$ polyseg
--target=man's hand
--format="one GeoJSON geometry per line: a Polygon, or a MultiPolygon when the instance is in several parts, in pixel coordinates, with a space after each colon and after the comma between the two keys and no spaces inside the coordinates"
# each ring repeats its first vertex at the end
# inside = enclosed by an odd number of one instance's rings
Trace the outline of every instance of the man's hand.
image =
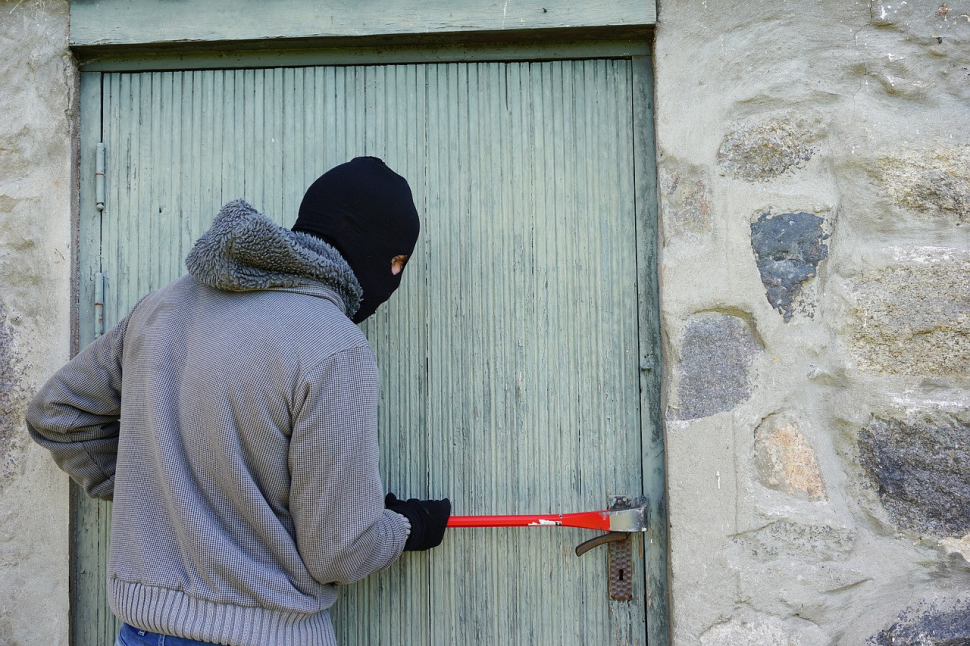
{"type": "Polygon", "coordinates": [[[388,493],[385,499],[385,507],[390,510],[406,517],[410,523],[411,529],[404,547],[404,551],[421,551],[430,549],[439,545],[442,541],[451,509],[450,501],[446,498],[441,500],[426,500],[422,501],[414,498],[404,501],[397,499],[393,493],[388,493]]]}

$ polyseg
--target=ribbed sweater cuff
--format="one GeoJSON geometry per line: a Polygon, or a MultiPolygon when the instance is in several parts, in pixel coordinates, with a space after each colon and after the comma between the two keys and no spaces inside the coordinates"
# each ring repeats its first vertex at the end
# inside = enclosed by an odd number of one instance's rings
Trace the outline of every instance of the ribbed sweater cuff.
{"type": "Polygon", "coordinates": [[[215,603],[195,598],[180,591],[128,582],[113,578],[109,582],[112,609],[119,618],[133,626],[152,632],[221,644],[231,644],[241,646],[264,646],[268,644],[299,644],[305,646],[338,646],[328,612],[324,611],[311,615],[215,603]]]}

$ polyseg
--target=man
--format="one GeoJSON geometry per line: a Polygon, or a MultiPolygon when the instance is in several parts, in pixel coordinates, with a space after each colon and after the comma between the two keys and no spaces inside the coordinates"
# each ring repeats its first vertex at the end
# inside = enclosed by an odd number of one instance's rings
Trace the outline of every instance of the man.
{"type": "Polygon", "coordinates": [[[117,644],[159,644],[162,634],[178,644],[218,643],[239,646],[336,644],[328,610],[337,596],[336,584],[355,581],[390,564],[405,550],[426,550],[441,543],[451,503],[385,498],[378,470],[377,430],[378,374],[373,353],[356,324],[372,314],[399,285],[420,228],[408,183],[376,158],[357,158],[324,174],[307,190],[293,232],[279,227],[240,200],[226,205],[186,258],[189,274],[141,300],[119,324],[82,351],[42,388],[28,409],[28,431],[91,496],[114,501],[107,590],[112,609],[125,623],[117,644]]]}

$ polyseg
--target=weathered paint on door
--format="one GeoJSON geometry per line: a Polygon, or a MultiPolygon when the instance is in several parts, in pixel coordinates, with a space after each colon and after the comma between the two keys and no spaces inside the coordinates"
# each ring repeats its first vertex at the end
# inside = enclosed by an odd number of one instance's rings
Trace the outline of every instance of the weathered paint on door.
{"type": "MultiPolygon", "coordinates": [[[[654,431],[643,406],[659,397],[653,382],[643,377],[642,357],[657,355],[641,341],[645,317],[642,277],[655,261],[641,202],[655,197],[637,194],[637,173],[652,173],[652,164],[635,140],[635,116],[645,109],[635,87],[635,62],[628,59],[541,62],[499,62],[85,74],[82,147],[101,136],[107,148],[106,207],[99,224],[82,222],[81,284],[100,267],[106,278],[105,325],[118,321],[140,297],[184,273],[183,257],[223,203],[240,196],[282,225],[293,223],[304,188],[323,171],[356,155],[378,155],[410,181],[423,222],[421,238],[396,297],[364,326],[382,369],[380,429],[385,483],[400,496],[450,497],[456,514],[573,512],[604,506],[610,494],[643,491],[644,445],[654,431]]],[[[646,609],[642,560],[637,566],[634,603],[608,601],[605,548],[577,559],[572,548],[593,534],[582,529],[452,529],[441,547],[429,553],[407,554],[387,571],[345,588],[333,612],[341,644],[646,644],[646,609]]],[[[109,645],[115,627],[104,604],[102,580],[108,523],[105,506],[78,501],[75,643],[109,645]]],[[[93,334],[82,309],[82,343],[93,334]]]]}

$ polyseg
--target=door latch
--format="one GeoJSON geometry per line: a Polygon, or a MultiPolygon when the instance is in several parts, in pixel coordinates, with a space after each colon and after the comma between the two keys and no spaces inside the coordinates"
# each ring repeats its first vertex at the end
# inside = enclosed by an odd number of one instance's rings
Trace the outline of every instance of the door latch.
{"type": "MultiPolygon", "coordinates": [[[[611,600],[628,601],[633,600],[633,535],[630,531],[615,532],[611,531],[581,543],[576,549],[576,555],[580,556],[597,546],[608,544],[608,556],[609,591],[611,600]]],[[[613,511],[638,507],[643,507],[644,499],[632,499],[628,496],[613,496],[609,505],[609,510],[613,511]]]]}

